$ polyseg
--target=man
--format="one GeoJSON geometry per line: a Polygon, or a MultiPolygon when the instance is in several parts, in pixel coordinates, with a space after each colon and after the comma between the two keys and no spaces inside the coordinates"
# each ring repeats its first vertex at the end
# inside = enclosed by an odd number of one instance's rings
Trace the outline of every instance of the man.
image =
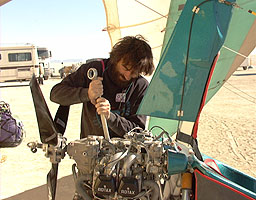
{"type": "Polygon", "coordinates": [[[89,135],[99,135],[103,136],[103,129],[99,115],[102,114],[105,116],[109,130],[110,137],[123,137],[124,134],[133,128],[138,127],[145,128],[146,116],[136,115],[137,110],[145,93],[148,84],[147,80],[140,75],[150,75],[154,72],[153,58],[151,48],[140,34],[134,37],[132,36],[125,37],[115,44],[110,54],[110,58],[97,61],[93,61],[87,64],[83,64],[78,70],[65,78],[58,84],[53,87],[51,91],[50,98],[52,101],[65,106],[79,103],[83,103],[82,117],[81,122],[81,133],[80,137],[83,138],[89,135]],[[97,71],[99,76],[97,80],[91,80],[87,77],[87,73],[90,68],[95,68],[97,71]]]}

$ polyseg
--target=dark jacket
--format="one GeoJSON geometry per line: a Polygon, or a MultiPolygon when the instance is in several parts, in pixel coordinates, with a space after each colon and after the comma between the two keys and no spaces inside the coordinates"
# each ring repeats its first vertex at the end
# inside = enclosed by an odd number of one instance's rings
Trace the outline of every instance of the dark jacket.
{"type": "Polygon", "coordinates": [[[127,132],[136,127],[145,128],[146,116],[140,115],[136,115],[137,110],[145,93],[148,83],[146,79],[141,76],[132,83],[126,88],[121,88],[112,81],[109,68],[110,66],[109,59],[104,59],[105,70],[103,73],[103,67],[101,61],[94,61],[87,64],[83,64],[78,70],[65,78],[58,84],[57,84],[52,88],[50,96],[51,101],[55,102],[61,105],[70,105],[79,103],[83,103],[83,107],[81,119],[81,139],[89,135],[93,135],[104,136],[100,118],[96,111],[95,106],[90,101],[88,97],[88,88],[91,81],[87,77],[87,71],[91,68],[96,68],[99,76],[103,76],[103,88],[104,90],[103,97],[109,101],[111,105],[111,110],[110,117],[107,121],[110,137],[122,137],[127,132]],[[125,102],[120,102],[120,93],[125,94],[125,102]]]}

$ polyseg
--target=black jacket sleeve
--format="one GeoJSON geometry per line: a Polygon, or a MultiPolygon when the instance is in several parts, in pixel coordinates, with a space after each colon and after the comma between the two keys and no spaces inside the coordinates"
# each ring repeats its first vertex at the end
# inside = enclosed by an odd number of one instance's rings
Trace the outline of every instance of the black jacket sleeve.
{"type": "Polygon", "coordinates": [[[50,95],[50,100],[54,102],[64,106],[69,105],[80,103],[83,103],[89,101],[88,93],[88,89],[90,81],[87,77],[87,73],[88,69],[92,67],[99,68],[100,71],[102,69],[100,62],[92,62],[88,64],[83,64],[77,71],[69,75],[63,79],[60,83],[55,85],[52,89],[50,95]]]}

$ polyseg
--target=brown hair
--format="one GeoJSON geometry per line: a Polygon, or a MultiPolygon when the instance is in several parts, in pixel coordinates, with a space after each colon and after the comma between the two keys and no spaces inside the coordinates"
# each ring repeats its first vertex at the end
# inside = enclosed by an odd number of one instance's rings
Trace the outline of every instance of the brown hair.
{"type": "Polygon", "coordinates": [[[116,65],[122,58],[124,62],[124,63],[132,66],[132,69],[137,71],[141,74],[146,75],[151,75],[153,72],[155,68],[153,62],[153,57],[150,45],[147,43],[143,36],[139,35],[135,35],[137,36],[127,36],[119,40],[113,47],[111,52],[110,53],[110,60],[111,64],[116,65]]]}

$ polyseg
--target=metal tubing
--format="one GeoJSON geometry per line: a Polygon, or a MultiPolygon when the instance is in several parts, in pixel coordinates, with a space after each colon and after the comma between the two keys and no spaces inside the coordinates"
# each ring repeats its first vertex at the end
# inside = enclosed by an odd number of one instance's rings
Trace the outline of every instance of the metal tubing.
{"type": "Polygon", "coordinates": [[[75,183],[76,191],[81,195],[84,200],[92,200],[92,199],[86,192],[84,186],[84,181],[86,181],[86,178],[82,176],[81,176],[77,178],[75,183]]]}
{"type": "Polygon", "coordinates": [[[151,188],[152,190],[151,194],[152,194],[151,200],[158,200],[160,196],[160,192],[158,191],[160,191],[159,187],[157,183],[151,180],[146,180],[144,181],[143,182],[143,186],[146,186],[151,188]]]}
{"type": "MultiPolygon", "coordinates": [[[[105,139],[109,141],[110,141],[110,138],[108,128],[106,119],[104,115],[102,114],[100,115],[103,128],[104,136],[105,139]]],[[[91,80],[96,80],[98,76],[98,73],[96,69],[94,68],[90,68],[87,73],[87,77],[91,80]]]]}

